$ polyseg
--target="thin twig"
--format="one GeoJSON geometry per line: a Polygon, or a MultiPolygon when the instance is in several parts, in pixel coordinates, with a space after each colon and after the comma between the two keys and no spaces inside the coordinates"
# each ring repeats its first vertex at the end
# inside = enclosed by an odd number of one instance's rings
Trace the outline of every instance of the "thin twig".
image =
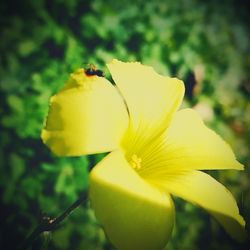
{"type": "Polygon", "coordinates": [[[51,231],[55,229],[69,214],[81,204],[87,200],[87,192],[85,192],[69,207],[60,215],[57,217],[53,219],[52,219],[48,217],[43,217],[41,222],[32,232],[24,241],[20,247],[19,246],[18,250],[24,250],[29,248],[35,240],[41,233],[51,231]]]}

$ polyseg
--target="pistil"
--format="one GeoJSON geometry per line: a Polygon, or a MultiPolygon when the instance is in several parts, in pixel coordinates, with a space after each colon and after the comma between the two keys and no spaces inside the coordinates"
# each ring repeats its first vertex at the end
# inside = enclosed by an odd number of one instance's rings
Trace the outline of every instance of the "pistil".
{"type": "Polygon", "coordinates": [[[135,154],[133,154],[131,158],[131,159],[130,163],[133,169],[137,170],[141,169],[141,165],[142,159],[135,154]]]}

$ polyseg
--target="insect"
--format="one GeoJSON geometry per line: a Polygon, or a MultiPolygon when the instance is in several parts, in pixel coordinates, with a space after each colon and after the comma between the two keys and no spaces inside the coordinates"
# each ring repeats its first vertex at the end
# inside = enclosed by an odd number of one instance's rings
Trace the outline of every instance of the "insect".
{"type": "Polygon", "coordinates": [[[94,65],[90,64],[85,70],[85,74],[88,76],[95,76],[95,75],[100,77],[104,77],[104,74],[102,70],[97,69],[94,65]]]}

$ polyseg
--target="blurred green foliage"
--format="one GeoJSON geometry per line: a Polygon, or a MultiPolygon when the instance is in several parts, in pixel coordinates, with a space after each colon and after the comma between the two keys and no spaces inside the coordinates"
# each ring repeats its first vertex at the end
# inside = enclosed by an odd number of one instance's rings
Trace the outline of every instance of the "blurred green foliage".
{"type": "MultiPolygon", "coordinates": [[[[64,1],[29,0],[25,1],[10,1],[0,4],[1,37],[0,42],[0,114],[1,118],[0,161],[1,219],[0,249],[12,249],[23,240],[38,223],[44,215],[57,216],[79,196],[88,187],[88,172],[103,156],[87,156],[71,158],[57,158],[41,143],[40,134],[44,118],[47,112],[49,97],[62,87],[70,72],[89,63],[93,63],[107,73],[105,63],[114,57],[123,61],[137,60],[153,66],[159,73],[179,77],[185,81],[187,95],[183,106],[192,106],[202,115],[207,124],[224,137],[233,148],[239,160],[249,167],[250,115],[249,93],[250,89],[250,59],[249,16],[241,1],[203,1],[194,0],[170,1],[135,1],[92,0],[86,1],[76,0],[64,1]]],[[[248,242],[241,244],[230,239],[215,221],[202,210],[176,198],[177,220],[173,236],[166,249],[170,250],[209,249],[247,249],[248,242]]],[[[90,207],[86,205],[75,210],[57,230],[43,235],[34,242],[34,249],[112,249],[96,220],[90,207]]],[[[237,199],[242,214],[250,223],[250,205],[249,168],[244,172],[226,171],[210,172],[231,190],[237,199]]]]}

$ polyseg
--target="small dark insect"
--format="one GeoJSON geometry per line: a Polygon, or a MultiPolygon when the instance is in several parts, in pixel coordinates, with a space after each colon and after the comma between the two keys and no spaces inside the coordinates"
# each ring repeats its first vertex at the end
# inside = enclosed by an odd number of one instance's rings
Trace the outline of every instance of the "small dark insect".
{"type": "Polygon", "coordinates": [[[85,69],[85,74],[88,76],[95,76],[95,75],[100,77],[104,77],[104,75],[103,71],[98,69],[93,65],[89,65],[89,67],[85,69]]]}

